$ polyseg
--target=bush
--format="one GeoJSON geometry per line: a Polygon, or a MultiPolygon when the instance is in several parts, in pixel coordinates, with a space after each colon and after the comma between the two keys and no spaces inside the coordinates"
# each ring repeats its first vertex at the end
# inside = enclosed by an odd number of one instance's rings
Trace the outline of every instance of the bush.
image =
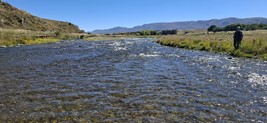
{"type": "Polygon", "coordinates": [[[55,37],[57,38],[61,38],[62,35],[61,32],[55,32],[55,37]]]}

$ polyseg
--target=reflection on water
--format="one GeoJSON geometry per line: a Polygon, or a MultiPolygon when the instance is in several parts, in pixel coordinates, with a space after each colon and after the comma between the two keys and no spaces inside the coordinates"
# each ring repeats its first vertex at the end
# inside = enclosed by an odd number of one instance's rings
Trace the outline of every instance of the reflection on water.
{"type": "Polygon", "coordinates": [[[15,48],[4,48],[0,49],[0,89],[0,121],[5,122],[31,121],[50,122],[74,121],[101,122],[140,122],[223,122],[227,121],[240,122],[263,122],[267,121],[267,63],[262,61],[238,58],[231,58],[230,56],[172,48],[158,45],[149,39],[128,39],[130,40],[89,42],[81,41],[66,41],[58,43],[19,47],[15,48]]]}

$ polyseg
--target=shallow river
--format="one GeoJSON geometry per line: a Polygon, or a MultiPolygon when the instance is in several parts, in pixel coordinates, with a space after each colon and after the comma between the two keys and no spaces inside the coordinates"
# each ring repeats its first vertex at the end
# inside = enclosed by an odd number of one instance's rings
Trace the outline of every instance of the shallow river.
{"type": "Polygon", "coordinates": [[[65,41],[56,43],[8,48],[0,48],[0,122],[36,121],[61,122],[65,121],[92,122],[203,122],[267,122],[267,62],[253,59],[235,58],[230,56],[197,51],[193,51],[163,46],[153,42],[151,39],[127,39],[129,40],[111,41],[98,41],[94,42],[78,41],[65,41]]]}

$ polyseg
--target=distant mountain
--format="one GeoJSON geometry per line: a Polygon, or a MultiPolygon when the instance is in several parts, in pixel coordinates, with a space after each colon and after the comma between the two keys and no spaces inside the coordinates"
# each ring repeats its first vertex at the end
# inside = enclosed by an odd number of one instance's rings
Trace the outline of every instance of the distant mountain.
{"type": "Polygon", "coordinates": [[[157,23],[145,24],[141,26],[136,26],[132,28],[118,27],[113,28],[109,29],[101,30],[95,30],[91,33],[102,34],[112,33],[129,32],[133,32],[145,30],[170,30],[174,29],[181,30],[187,30],[202,29],[206,29],[212,25],[215,25],[219,27],[223,27],[228,25],[237,23],[244,24],[258,24],[260,23],[267,24],[267,18],[264,18],[257,17],[253,18],[246,18],[242,19],[238,18],[234,18],[216,19],[209,20],[191,21],[179,22],[161,23],[157,23]]]}
{"type": "Polygon", "coordinates": [[[18,9],[7,3],[3,2],[0,1],[0,28],[9,29],[21,29],[39,31],[49,31],[68,32],[79,32],[80,30],[77,26],[71,23],[67,22],[57,21],[40,18],[32,15],[24,11],[18,9]]]}

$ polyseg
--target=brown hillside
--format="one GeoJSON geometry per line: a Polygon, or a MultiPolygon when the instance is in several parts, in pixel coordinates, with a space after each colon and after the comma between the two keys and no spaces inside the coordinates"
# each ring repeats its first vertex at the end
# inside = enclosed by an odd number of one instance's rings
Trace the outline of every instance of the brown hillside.
{"type": "Polygon", "coordinates": [[[67,22],[57,21],[40,18],[32,15],[24,11],[18,9],[14,7],[9,4],[4,2],[0,2],[0,28],[9,29],[21,29],[37,31],[44,31],[61,32],[65,32],[76,33],[80,32],[80,31],[79,27],[71,23],[67,22]]]}

